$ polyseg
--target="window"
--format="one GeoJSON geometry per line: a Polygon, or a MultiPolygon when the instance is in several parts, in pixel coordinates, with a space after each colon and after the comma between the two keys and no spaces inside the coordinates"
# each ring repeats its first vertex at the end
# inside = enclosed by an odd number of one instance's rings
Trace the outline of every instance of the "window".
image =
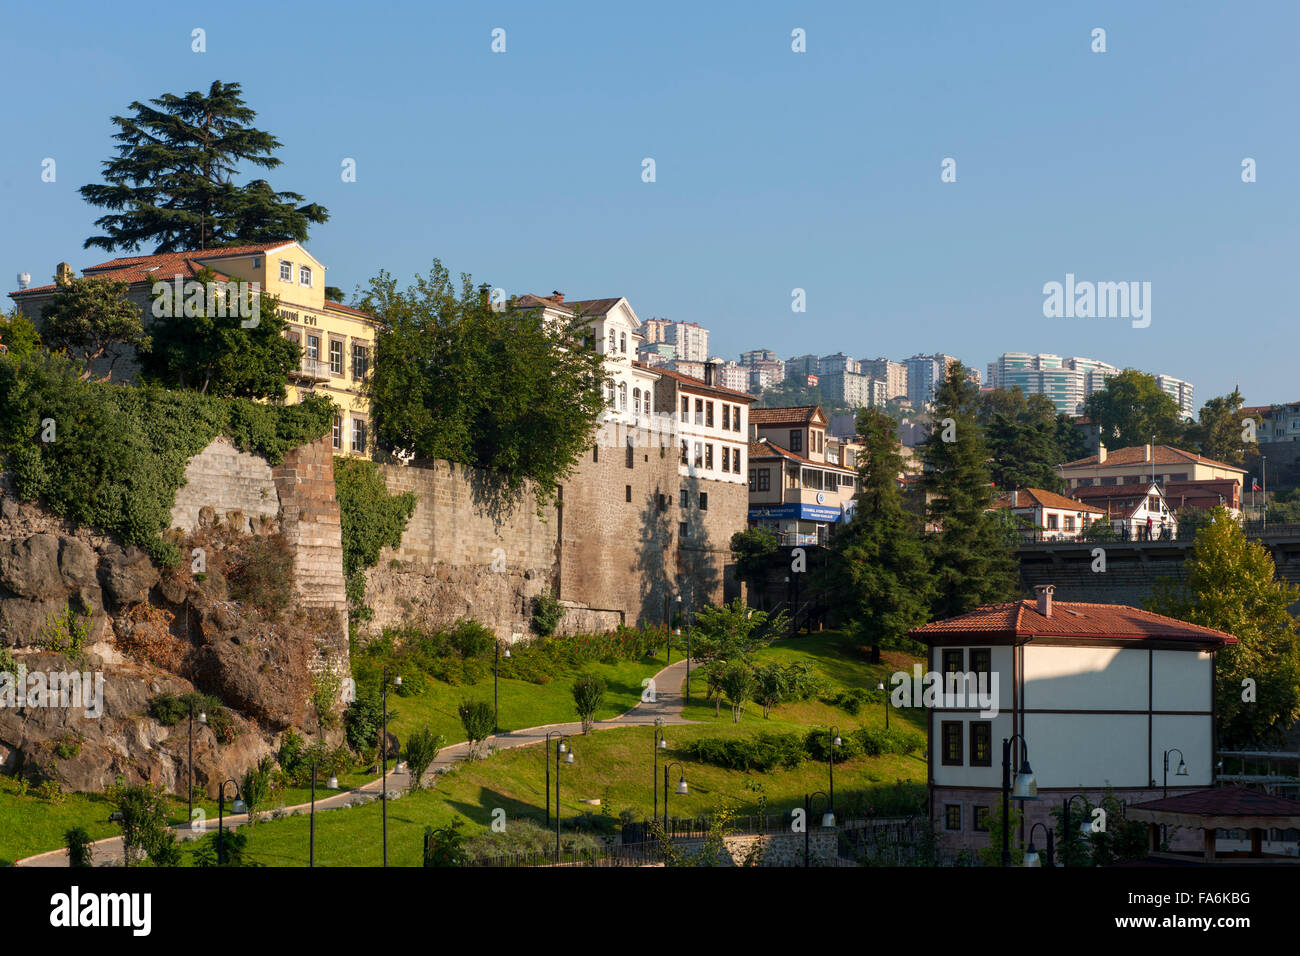
{"type": "Polygon", "coordinates": [[[342,375],[344,372],[343,345],[342,341],[332,339],[329,343],[330,371],[332,375],[342,375]]]}
{"type": "Polygon", "coordinates": [[[307,343],[306,354],[308,358],[318,362],[320,356],[319,352],[320,340],[319,336],[309,334],[307,337],[307,343]]]}
{"type": "Polygon", "coordinates": [[[942,747],[941,752],[942,764],[946,766],[963,766],[963,744],[962,733],[963,725],[961,721],[943,721],[941,725],[941,733],[942,747]]]}
{"type": "Polygon", "coordinates": [[[612,355],[615,351],[616,341],[614,330],[609,330],[608,337],[607,353],[612,355]]]}
{"type": "Polygon", "coordinates": [[[722,426],[723,430],[731,430],[730,422],[731,406],[723,402],[722,407],[722,426]]]}
{"type": "Polygon", "coordinates": [[[618,384],[619,400],[619,408],[622,412],[627,410],[627,385],[625,381],[618,384]]]}
{"type": "Polygon", "coordinates": [[[759,468],[756,473],[758,491],[770,491],[770,468],[759,468]]]}
{"type": "Polygon", "coordinates": [[[970,670],[976,674],[991,674],[991,650],[987,648],[972,648],[970,651],[970,670]]]}
{"type": "Polygon", "coordinates": [[[721,450],[722,452],[722,459],[721,464],[723,472],[731,472],[730,461],[730,450],[727,446],[723,446],[721,450]]]}
{"type": "Polygon", "coordinates": [[[748,475],[748,483],[749,491],[753,491],[756,490],[756,478],[754,469],[750,469],[748,475]]]}
{"type": "Polygon", "coordinates": [[[1064,517],[1064,531],[1071,532],[1075,530],[1075,517],[1068,515],[1064,517]]]}
{"type": "Polygon", "coordinates": [[[606,386],[606,394],[608,406],[612,410],[616,408],[615,386],[612,381],[607,381],[606,386]]]}
{"type": "Polygon", "coordinates": [[[627,353],[627,336],[625,332],[620,334],[620,351],[623,355],[627,353]]]}
{"type": "Polygon", "coordinates": [[[704,467],[709,470],[712,470],[714,466],[713,455],[714,446],[711,442],[705,445],[705,460],[704,467]]]}
{"type": "Polygon", "coordinates": [[[593,463],[599,462],[599,444],[593,446],[593,457],[592,459],[593,463]]]}
{"type": "Polygon", "coordinates": [[[684,539],[689,538],[689,530],[687,522],[679,522],[679,538],[684,539]]]}
{"type": "Polygon", "coordinates": [[[367,445],[367,422],[361,419],[353,419],[353,424],[351,448],[355,452],[365,452],[367,445]]]}
{"type": "Polygon", "coordinates": [[[1117,484],[1117,479],[1114,477],[1101,477],[1100,484],[1104,486],[1113,486],[1117,484]]]}
{"type": "Polygon", "coordinates": [[[1048,530],[1057,530],[1059,527],[1058,515],[1054,514],[1048,514],[1047,525],[1048,530]]]}
{"type": "Polygon", "coordinates": [[[706,418],[705,425],[710,428],[714,426],[714,402],[710,401],[706,403],[706,418]]]}
{"type": "Polygon", "coordinates": [[[292,262],[282,259],[279,263],[279,277],[282,282],[292,282],[292,262]]]}
{"type": "Polygon", "coordinates": [[[696,468],[702,468],[704,464],[704,458],[703,443],[697,441],[694,445],[694,464],[696,468]]]}
{"type": "Polygon", "coordinates": [[[989,832],[989,806],[976,806],[973,808],[974,818],[974,830],[981,832],[989,832]]]}
{"type": "Polygon", "coordinates": [[[699,510],[707,510],[708,506],[708,494],[702,491],[699,495],[699,510]]]}
{"type": "Polygon", "coordinates": [[[312,271],[310,267],[306,266],[299,266],[299,284],[310,288],[312,284],[312,271]]]}
{"type": "Polygon", "coordinates": [[[790,444],[790,450],[797,453],[802,452],[802,432],[798,430],[791,430],[789,434],[790,444]]]}
{"type": "Polygon", "coordinates": [[[992,767],[992,726],[990,721],[971,721],[970,726],[970,742],[971,766],[992,767]]]}
{"type": "Polygon", "coordinates": [[[680,461],[681,465],[689,465],[689,443],[684,440],[681,443],[681,457],[680,461]]]}
{"type": "Polygon", "coordinates": [[[704,403],[702,399],[695,399],[695,424],[700,425],[704,424],[704,413],[703,411],[704,403]]]}
{"type": "Polygon", "coordinates": [[[640,415],[641,411],[641,392],[640,388],[635,388],[633,391],[632,408],[634,415],[640,415]]]}
{"type": "Polygon", "coordinates": [[[343,429],[342,416],[336,413],[333,418],[332,435],[332,447],[337,450],[341,450],[343,429]]]}
{"type": "Polygon", "coordinates": [[[365,345],[354,343],[352,347],[352,376],[354,380],[359,380],[363,379],[368,375],[369,361],[369,347],[365,345]]]}
{"type": "Polygon", "coordinates": [[[646,389],[643,393],[643,414],[648,417],[651,413],[651,393],[650,389],[646,389]]]}
{"type": "Polygon", "coordinates": [[[627,437],[625,449],[625,467],[630,469],[634,467],[634,454],[635,450],[634,443],[632,436],[627,437]]]}
{"type": "Polygon", "coordinates": [[[957,649],[947,649],[942,652],[942,668],[944,674],[957,673],[963,673],[963,650],[959,648],[957,649]]]}
{"type": "Polygon", "coordinates": [[[733,431],[737,432],[741,431],[741,406],[735,406],[733,413],[733,431]]]}
{"type": "Polygon", "coordinates": [[[684,423],[689,423],[690,400],[686,397],[681,398],[681,421],[684,423]]]}
{"type": "Polygon", "coordinates": [[[944,811],[945,829],[951,831],[960,831],[962,820],[962,808],[960,804],[945,804],[944,811]]]}
{"type": "Polygon", "coordinates": [[[688,508],[689,504],[688,490],[685,488],[680,489],[680,507],[684,509],[688,508]]]}
{"type": "Polygon", "coordinates": [[[625,500],[630,503],[632,500],[632,485],[625,485],[625,500]]]}

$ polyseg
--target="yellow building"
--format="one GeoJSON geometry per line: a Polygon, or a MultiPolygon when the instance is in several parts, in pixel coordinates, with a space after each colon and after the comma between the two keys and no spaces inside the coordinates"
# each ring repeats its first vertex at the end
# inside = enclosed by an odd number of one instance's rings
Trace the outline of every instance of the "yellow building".
{"type": "MultiPolygon", "coordinates": [[[[287,335],[301,346],[303,355],[299,368],[291,372],[286,402],[295,405],[306,395],[319,391],[328,395],[340,409],[331,438],[339,454],[363,454],[372,444],[368,403],[360,394],[360,386],[372,366],[377,321],[366,313],[326,299],[325,267],[298,242],[281,242],[218,249],[117,258],[82,270],[84,277],[104,277],[129,283],[128,297],[143,309],[146,329],[163,288],[178,289],[206,268],[215,274],[218,282],[258,283],[259,290],[279,298],[278,314],[288,324],[287,335]]],[[[58,291],[56,283],[10,293],[20,310],[40,328],[42,309],[58,291]]],[[[139,372],[133,356],[127,356],[115,367],[114,380],[130,380],[139,372]]],[[[55,275],[72,277],[70,265],[60,262],[55,275]]]]}

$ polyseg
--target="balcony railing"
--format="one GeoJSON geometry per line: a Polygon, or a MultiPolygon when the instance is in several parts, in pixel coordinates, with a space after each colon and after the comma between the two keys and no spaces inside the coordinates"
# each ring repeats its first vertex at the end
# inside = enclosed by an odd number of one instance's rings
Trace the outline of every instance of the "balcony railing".
{"type": "Polygon", "coordinates": [[[299,370],[290,373],[291,377],[313,381],[328,381],[331,377],[330,365],[327,361],[305,357],[301,358],[299,370]]]}

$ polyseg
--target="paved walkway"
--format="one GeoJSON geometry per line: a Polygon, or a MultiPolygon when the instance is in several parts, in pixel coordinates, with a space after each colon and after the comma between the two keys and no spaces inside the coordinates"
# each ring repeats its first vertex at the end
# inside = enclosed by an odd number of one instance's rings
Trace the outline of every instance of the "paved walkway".
{"type": "MultiPolygon", "coordinates": [[[[681,692],[686,676],[686,661],[679,661],[654,674],[656,694],[653,702],[641,701],[622,715],[594,723],[593,731],[623,727],[653,725],[658,717],[666,724],[693,723],[681,717],[685,699],[681,692]]],[[[481,752],[510,749],[542,743],[549,731],[577,735],[581,733],[581,721],[533,727],[494,735],[480,745],[481,752]]],[[[316,812],[346,807],[380,798],[383,788],[382,776],[359,787],[316,800],[316,812]]],[[[121,866],[123,857],[121,836],[97,841],[94,845],[95,866],[121,866]]],[[[442,748],[425,778],[466,759],[470,744],[463,742],[442,748]]],[[[15,866],[62,867],[67,865],[66,849],[58,849],[19,860],[15,866]]],[[[172,828],[181,842],[196,839],[216,830],[216,821],[209,818],[204,829],[194,831],[187,827],[172,828]]],[[[390,795],[405,791],[410,785],[409,773],[389,770],[388,791],[390,795]]],[[[247,814],[225,815],[225,828],[233,829],[247,822],[247,814]]],[[[289,815],[309,812],[310,803],[284,808],[289,815]]],[[[262,820],[269,816],[268,811],[261,811],[262,820]]]]}

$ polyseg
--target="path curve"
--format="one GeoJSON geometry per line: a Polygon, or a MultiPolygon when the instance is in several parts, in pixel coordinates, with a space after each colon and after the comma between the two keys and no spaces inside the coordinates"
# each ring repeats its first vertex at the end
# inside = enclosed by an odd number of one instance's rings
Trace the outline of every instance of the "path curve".
{"type": "MultiPolygon", "coordinates": [[[[653,725],[657,718],[670,725],[697,723],[683,718],[684,699],[681,691],[686,675],[686,661],[682,660],[670,665],[653,675],[655,693],[653,701],[640,701],[622,715],[593,723],[593,731],[624,727],[653,725]]],[[[483,744],[491,752],[533,745],[544,741],[549,731],[575,735],[581,734],[581,721],[533,726],[488,737],[483,744]]],[[[383,778],[379,777],[356,788],[316,800],[317,812],[350,806],[359,801],[368,802],[379,797],[383,789],[383,778]]],[[[117,835],[93,843],[95,866],[120,866],[123,860],[122,839],[117,835]]],[[[467,741],[441,748],[426,775],[437,774],[466,759],[469,748],[467,741]]],[[[20,867],[67,867],[67,850],[62,848],[27,857],[13,864],[20,867]]],[[[409,773],[390,771],[388,775],[388,793],[403,792],[410,786],[409,773]]],[[[202,830],[194,831],[186,827],[172,828],[181,842],[197,839],[213,831],[210,820],[202,830]]],[[[248,822],[247,814],[225,816],[225,826],[231,830],[248,822]]],[[[310,803],[283,808],[286,814],[307,813],[310,803]]]]}

